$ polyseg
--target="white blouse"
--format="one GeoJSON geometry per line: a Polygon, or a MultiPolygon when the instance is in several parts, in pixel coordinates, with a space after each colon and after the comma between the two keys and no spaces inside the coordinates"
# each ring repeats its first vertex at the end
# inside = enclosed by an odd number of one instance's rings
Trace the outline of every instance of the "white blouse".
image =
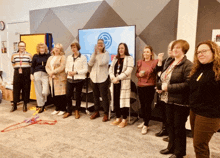
{"type": "Polygon", "coordinates": [[[106,81],[108,77],[108,68],[110,57],[109,58],[109,54],[107,51],[103,53],[99,53],[96,55],[93,53],[89,62],[88,61],[88,65],[92,67],[90,74],[90,79],[91,79],[93,83],[102,83],[106,81]]]}

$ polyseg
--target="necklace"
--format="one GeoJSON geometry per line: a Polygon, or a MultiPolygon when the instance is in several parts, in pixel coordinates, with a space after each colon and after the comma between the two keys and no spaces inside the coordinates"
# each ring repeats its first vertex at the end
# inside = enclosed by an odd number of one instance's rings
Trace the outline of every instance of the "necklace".
{"type": "Polygon", "coordinates": [[[121,57],[120,60],[119,58],[117,62],[118,64],[117,69],[116,73],[117,71],[116,76],[116,78],[119,74],[120,72],[120,68],[122,61],[123,63],[124,58],[122,59],[121,57]]]}

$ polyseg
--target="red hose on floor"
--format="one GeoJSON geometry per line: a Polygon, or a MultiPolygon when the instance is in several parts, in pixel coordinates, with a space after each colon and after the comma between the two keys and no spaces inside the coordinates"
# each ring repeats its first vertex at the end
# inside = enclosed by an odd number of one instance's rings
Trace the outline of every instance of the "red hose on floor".
{"type": "Polygon", "coordinates": [[[1,130],[1,132],[8,132],[14,130],[15,130],[26,127],[32,125],[36,124],[45,125],[55,125],[57,122],[57,120],[36,120],[40,117],[38,116],[34,117],[30,119],[27,119],[22,122],[18,123],[15,124],[5,128],[6,129],[1,130]]]}

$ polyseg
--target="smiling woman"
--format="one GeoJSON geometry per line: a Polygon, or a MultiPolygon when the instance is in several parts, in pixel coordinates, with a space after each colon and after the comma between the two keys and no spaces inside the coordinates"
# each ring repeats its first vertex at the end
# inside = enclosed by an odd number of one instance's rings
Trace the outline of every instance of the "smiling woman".
{"type": "Polygon", "coordinates": [[[48,53],[48,48],[46,44],[44,43],[39,43],[36,48],[37,52],[33,57],[31,68],[31,80],[34,81],[35,90],[36,94],[37,104],[37,108],[39,108],[39,109],[38,113],[42,113],[44,110],[45,104],[47,100],[47,96],[49,95],[49,84],[48,75],[45,68],[47,61],[50,56],[50,53],[48,53]]]}
{"type": "Polygon", "coordinates": [[[18,52],[12,54],[11,61],[14,68],[13,90],[13,101],[14,103],[10,112],[17,110],[17,104],[20,100],[20,92],[22,89],[22,95],[24,96],[23,100],[24,99],[23,111],[26,112],[27,110],[27,103],[29,102],[30,90],[30,74],[31,70],[32,56],[27,52],[26,51],[26,43],[22,41],[21,40],[18,44],[18,52]]]}
{"type": "Polygon", "coordinates": [[[167,148],[160,151],[161,154],[166,154],[173,153],[172,157],[176,157],[181,158],[186,155],[186,131],[185,124],[187,120],[189,113],[189,108],[187,107],[188,103],[188,87],[189,75],[192,65],[191,61],[188,60],[185,54],[186,54],[189,48],[189,43],[186,41],[181,39],[173,42],[171,49],[173,53],[173,58],[167,59],[167,63],[164,67],[162,72],[160,78],[162,85],[161,101],[165,104],[166,108],[167,126],[169,137],[169,142],[167,148]]]}
{"type": "Polygon", "coordinates": [[[217,132],[220,127],[220,99],[219,101],[220,95],[220,51],[219,46],[215,43],[211,41],[200,42],[196,48],[194,56],[194,64],[191,72],[190,73],[191,77],[189,87],[190,85],[190,105],[189,103],[191,109],[190,114],[190,122],[193,136],[193,140],[196,156],[197,157],[210,157],[209,146],[209,142],[215,132],[217,132]]]}
{"type": "Polygon", "coordinates": [[[132,56],[130,56],[128,49],[128,47],[126,43],[120,43],[118,46],[117,56],[112,60],[112,63],[109,69],[109,73],[111,81],[111,86],[110,88],[112,101],[111,99],[111,107],[113,107],[115,112],[116,112],[116,120],[111,123],[111,125],[116,125],[121,128],[123,128],[128,125],[127,124],[127,118],[130,105],[130,97],[131,89],[130,91],[131,85],[131,75],[134,65],[132,56]],[[120,119],[122,115],[123,119],[120,119]]]}
{"type": "Polygon", "coordinates": [[[207,44],[201,44],[198,48],[196,53],[199,61],[201,64],[205,64],[209,63],[213,61],[213,54],[210,48],[207,44]]]}
{"type": "Polygon", "coordinates": [[[93,90],[95,112],[90,118],[90,119],[94,119],[100,116],[99,112],[100,106],[100,100],[99,98],[101,94],[101,96],[103,103],[104,112],[104,116],[102,121],[104,122],[108,121],[109,101],[108,95],[109,89],[109,79],[108,72],[109,54],[105,49],[104,39],[100,39],[97,41],[97,45],[95,47],[95,51],[92,55],[88,64],[91,68],[90,77],[93,90]]]}
{"type": "Polygon", "coordinates": [[[54,110],[51,114],[55,115],[55,114],[59,115],[63,115],[65,113],[66,109],[66,83],[67,77],[65,72],[65,68],[66,60],[65,53],[62,44],[59,43],[55,45],[55,46],[51,53],[51,55],[48,59],[46,65],[46,72],[48,73],[49,77],[49,83],[51,87],[51,94],[54,100],[54,103],[56,107],[55,112],[54,110]]]}
{"type": "Polygon", "coordinates": [[[154,98],[155,91],[156,77],[156,66],[158,62],[158,60],[154,60],[154,55],[153,50],[151,46],[145,46],[143,52],[142,56],[142,60],[139,60],[137,63],[137,68],[136,75],[138,79],[138,92],[141,105],[141,110],[144,122],[138,126],[138,128],[142,128],[141,134],[146,134],[148,129],[148,125],[150,120],[151,114],[151,105],[154,98]]]}

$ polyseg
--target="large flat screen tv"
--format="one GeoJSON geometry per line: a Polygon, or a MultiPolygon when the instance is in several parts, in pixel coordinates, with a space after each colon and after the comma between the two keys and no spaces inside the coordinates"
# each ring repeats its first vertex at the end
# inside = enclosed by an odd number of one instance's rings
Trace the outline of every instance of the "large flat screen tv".
{"type": "Polygon", "coordinates": [[[122,42],[127,44],[129,50],[129,54],[134,58],[134,64],[135,62],[135,39],[136,27],[134,26],[123,26],[121,27],[111,27],[107,28],[89,29],[79,29],[79,43],[81,47],[80,53],[86,56],[87,57],[87,61],[89,61],[91,56],[94,51],[95,46],[97,43],[98,39],[103,39],[105,44],[106,49],[109,53],[110,55],[110,59],[109,64],[111,64],[111,62],[115,55],[117,55],[118,44],[122,42]]]}

